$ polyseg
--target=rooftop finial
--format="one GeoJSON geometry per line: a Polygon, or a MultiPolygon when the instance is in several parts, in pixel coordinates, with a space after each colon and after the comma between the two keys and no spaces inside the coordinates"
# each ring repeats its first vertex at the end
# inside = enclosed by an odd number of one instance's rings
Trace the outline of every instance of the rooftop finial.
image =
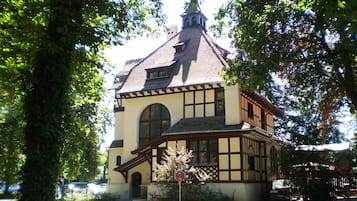
{"type": "Polygon", "coordinates": [[[187,7],[186,12],[188,12],[196,10],[200,10],[199,4],[198,0],[191,0],[187,7]]]}

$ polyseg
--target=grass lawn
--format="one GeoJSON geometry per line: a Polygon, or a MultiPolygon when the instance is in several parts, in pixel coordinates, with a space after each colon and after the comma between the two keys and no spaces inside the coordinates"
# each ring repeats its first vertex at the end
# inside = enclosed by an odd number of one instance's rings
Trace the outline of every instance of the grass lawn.
{"type": "Polygon", "coordinates": [[[0,199],[15,199],[16,197],[16,193],[6,194],[6,195],[2,192],[0,192],[0,199]]]}

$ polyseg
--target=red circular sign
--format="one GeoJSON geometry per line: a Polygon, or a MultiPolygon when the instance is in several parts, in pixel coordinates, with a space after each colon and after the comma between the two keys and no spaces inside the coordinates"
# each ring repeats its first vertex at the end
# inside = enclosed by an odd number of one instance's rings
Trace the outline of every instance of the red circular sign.
{"type": "Polygon", "coordinates": [[[175,178],[177,182],[181,182],[184,181],[185,177],[185,173],[184,172],[179,170],[180,171],[176,171],[175,178]]]}

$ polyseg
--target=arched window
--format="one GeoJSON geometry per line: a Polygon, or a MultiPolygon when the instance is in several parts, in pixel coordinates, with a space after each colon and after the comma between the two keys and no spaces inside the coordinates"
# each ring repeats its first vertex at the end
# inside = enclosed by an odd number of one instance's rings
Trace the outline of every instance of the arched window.
{"type": "Polygon", "coordinates": [[[160,104],[153,104],[144,109],[144,110],[141,115],[140,119],[139,136],[139,146],[140,146],[159,136],[166,130],[170,127],[170,115],[168,110],[164,105],[160,104]]]}
{"type": "Polygon", "coordinates": [[[116,166],[120,166],[121,164],[121,156],[119,155],[117,156],[116,157],[116,166]]]}

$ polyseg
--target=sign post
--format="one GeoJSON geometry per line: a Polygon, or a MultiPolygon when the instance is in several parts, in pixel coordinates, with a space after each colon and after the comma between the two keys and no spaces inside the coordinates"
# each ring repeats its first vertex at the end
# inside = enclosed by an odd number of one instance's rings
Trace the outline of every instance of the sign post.
{"type": "Polygon", "coordinates": [[[179,170],[177,172],[176,170],[175,179],[178,183],[179,189],[179,201],[181,201],[182,197],[181,198],[182,192],[181,184],[183,180],[184,182],[185,177],[185,173],[183,171],[179,170]]]}

